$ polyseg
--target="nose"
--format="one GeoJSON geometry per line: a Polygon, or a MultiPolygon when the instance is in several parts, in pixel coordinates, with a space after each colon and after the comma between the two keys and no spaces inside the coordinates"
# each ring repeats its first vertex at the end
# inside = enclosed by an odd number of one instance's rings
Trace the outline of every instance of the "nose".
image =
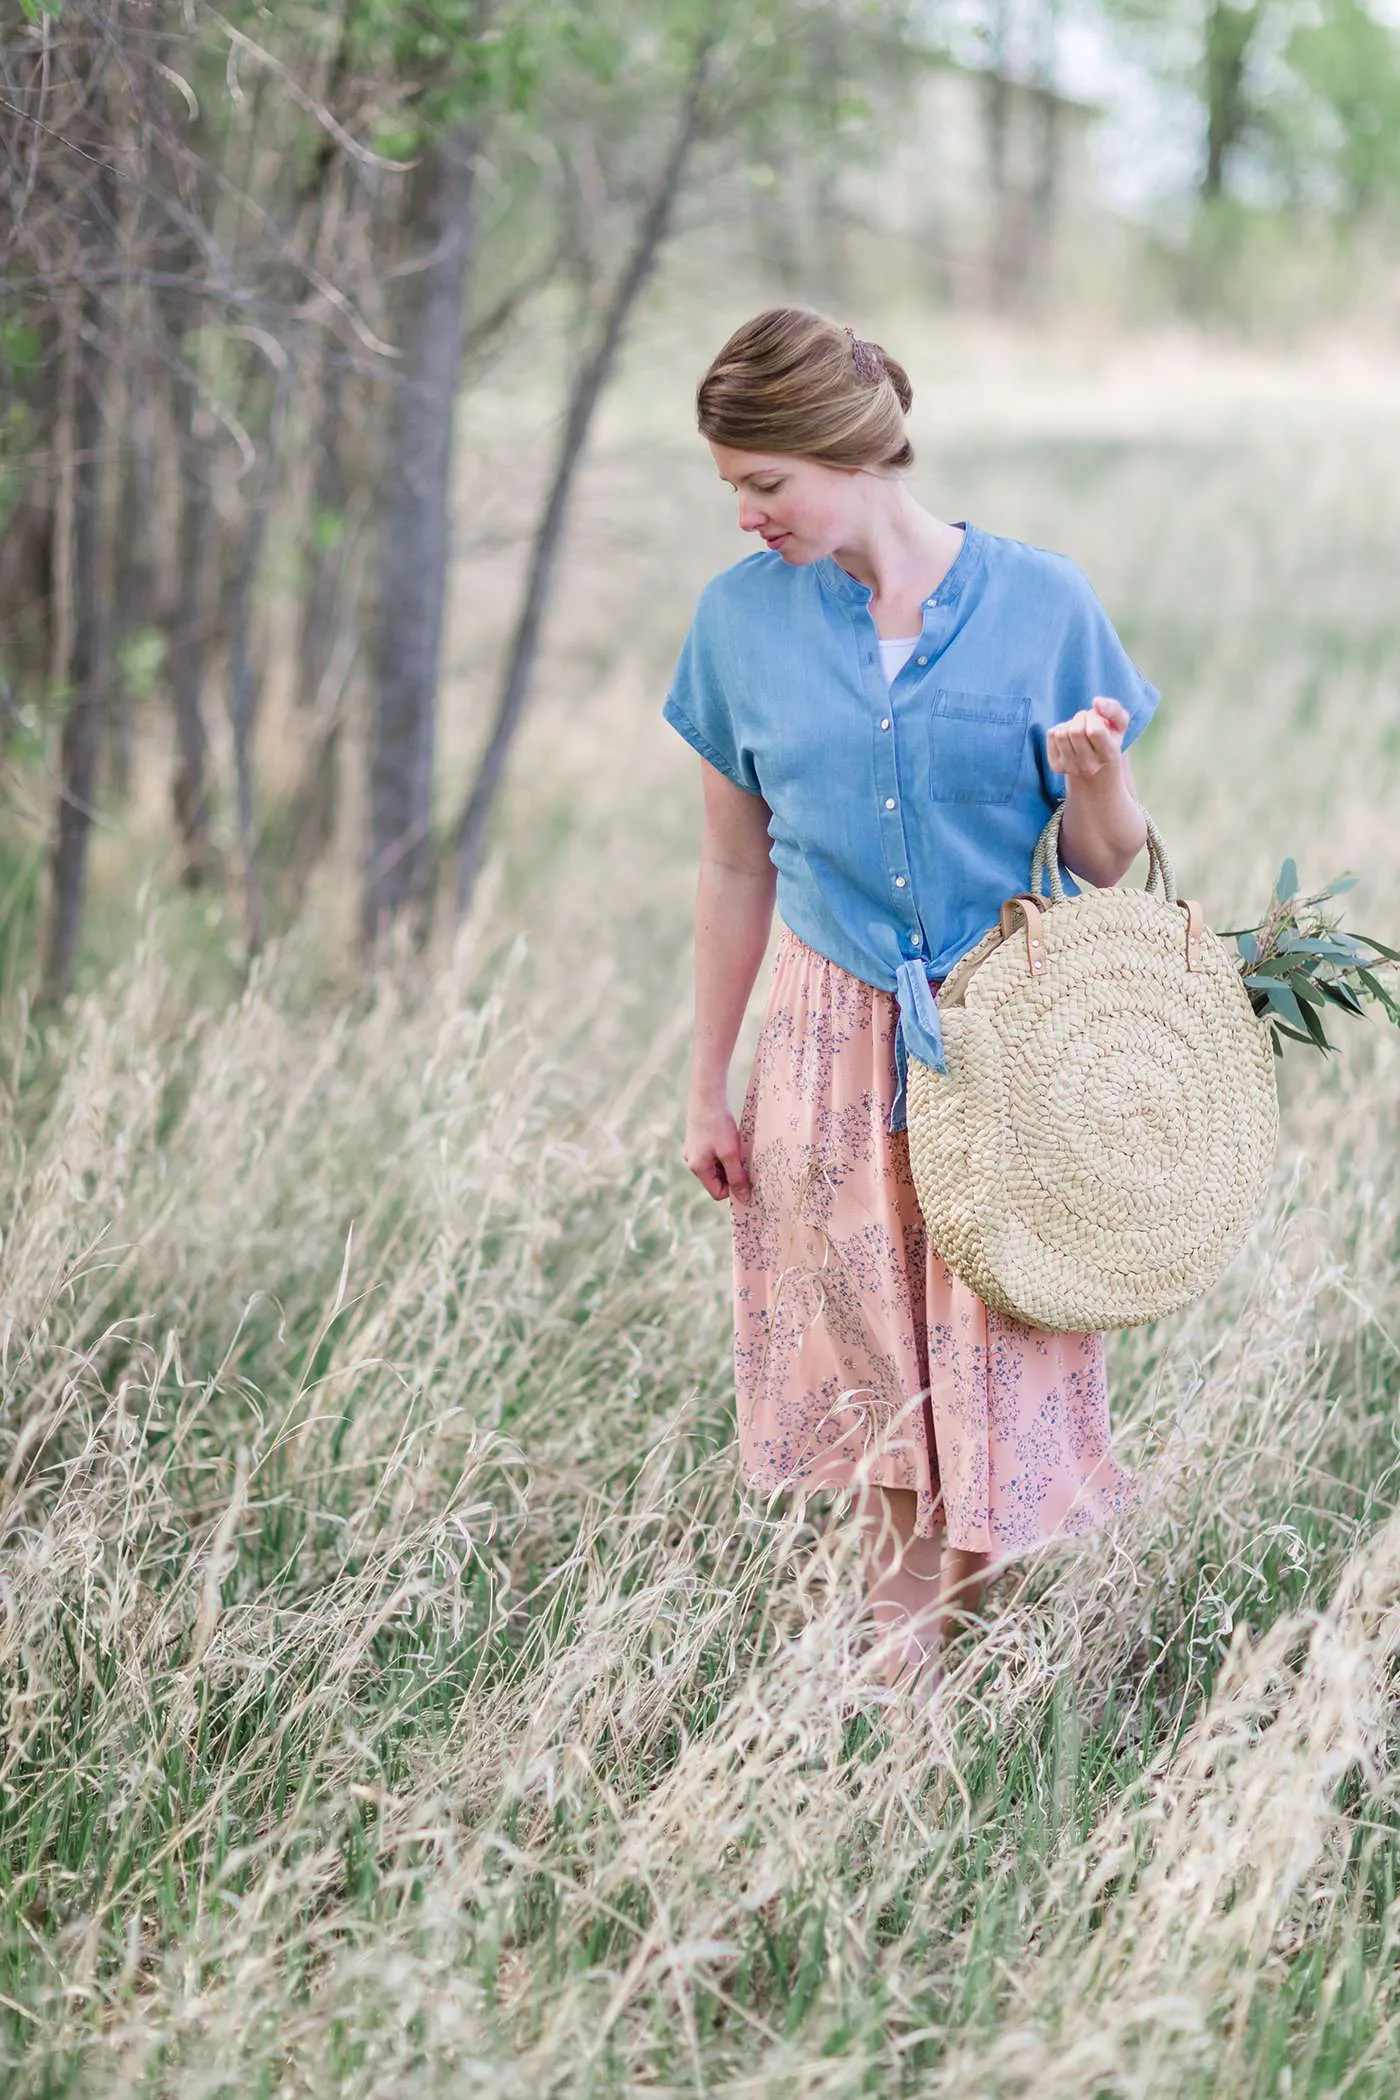
{"type": "Polygon", "coordinates": [[[739,521],[742,531],[749,532],[758,531],[767,518],[767,512],[749,496],[744,495],[740,497],[739,514],[739,521]]]}

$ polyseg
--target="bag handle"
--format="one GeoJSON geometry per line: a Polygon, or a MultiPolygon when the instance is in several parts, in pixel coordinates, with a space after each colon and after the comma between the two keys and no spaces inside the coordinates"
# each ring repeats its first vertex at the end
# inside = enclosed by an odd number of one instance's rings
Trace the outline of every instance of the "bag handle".
{"type": "MultiPolygon", "coordinates": [[[[1018,893],[1003,903],[1000,925],[1003,940],[1009,940],[1015,931],[1018,911],[1024,923],[1027,964],[1030,975],[1044,975],[1049,960],[1044,937],[1044,918],[1049,907],[1066,901],[1059,856],[1059,838],[1064,802],[1057,805],[1037,843],[1033,857],[1029,892],[1018,893]],[[1042,889],[1048,872],[1051,896],[1047,902],[1042,889]]],[[[1177,897],[1174,872],[1159,832],[1145,811],[1149,864],[1146,892],[1154,895],[1160,887],[1164,901],[1178,907],[1185,916],[1185,961],[1188,972],[1202,968],[1203,916],[1198,902],[1177,897]]]]}
{"type": "MultiPolygon", "coordinates": [[[[1051,901],[1061,903],[1066,900],[1059,849],[1059,837],[1065,806],[1063,801],[1056,806],[1035,847],[1030,874],[1030,891],[1037,899],[1041,898],[1048,873],[1051,901]]],[[[1159,886],[1166,902],[1174,904],[1178,902],[1174,871],[1160,834],[1150,817],[1144,810],[1149,860],[1148,876],[1145,886],[1148,893],[1155,893],[1159,886]]]]}

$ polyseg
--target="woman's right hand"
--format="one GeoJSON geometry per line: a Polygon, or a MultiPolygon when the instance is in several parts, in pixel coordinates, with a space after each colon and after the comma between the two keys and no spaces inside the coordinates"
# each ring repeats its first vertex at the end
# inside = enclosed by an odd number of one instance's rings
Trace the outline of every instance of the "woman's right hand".
{"type": "Polygon", "coordinates": [[[750,1196],[749,1175],[742,1155],[739,1128],[724,1098],[692,1097],[688,1108],[683,1153],[687,1166],[715,1201],[730,1197],[743,1204],[750,1196]]]}

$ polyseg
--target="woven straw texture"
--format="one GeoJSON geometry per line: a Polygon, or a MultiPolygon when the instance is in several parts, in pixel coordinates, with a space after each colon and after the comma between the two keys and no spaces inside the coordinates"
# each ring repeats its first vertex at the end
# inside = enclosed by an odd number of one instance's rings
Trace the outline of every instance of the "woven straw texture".
{"type": "Polygon", "coordinates": [[[949,1266],[988,1304],[1034,1326],[1065,1332],[1137,1326],[1170,1313],[1205,1291],[1221,1273],[1261,1207],[1277,1138],[1278,1114],[1273,1052],[1229,949],[1177,901],[1169,863],[1153,826],[1150,888],[1064,894],[1057,861],[1058,810],[1037,850],[1033,890],[1048,864],[1054,901],[1008,905],[1002,921],[950,973],[938,997],[948,1073],[909,1060],[909,1156],[931,1239],[949,1266]],[[1188,969],[1188,929],[1198,933],[1188,969]],[[1035,974],[1028,943],[1040,939],[1035,974]]]}

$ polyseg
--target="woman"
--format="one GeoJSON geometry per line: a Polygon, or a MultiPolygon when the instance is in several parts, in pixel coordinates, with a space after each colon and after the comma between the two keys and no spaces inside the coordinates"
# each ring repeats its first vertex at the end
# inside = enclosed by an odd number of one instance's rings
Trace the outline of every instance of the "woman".
{"type": "Polygon", "coordinates": [[[1068,558],[930,515],[909,488],[908,376],[882,349],[817,314],[779,307],[738,329],[698,387],[698,421],[722,479],[738,493],[740,525],[765,543],[703,591],[663,712],[702,759],[704,827],[696,916],[696,1016],[684,1157],[712,1198],[732,1200],[738,1417],[742,1464],[756,1486],[846,1490],[859,1523],[885,1681],[918,1672],[959,1612],[976,1608],[987,1565],[1104,1521],[1138,1492],[1110,1454],[1103,1336],[1043,1333],[987,1309],[927,1244],[909,1170],[902,1081],[908,1052],[940,1062],[933,990],[1027,880],[1033,844],[1063,798],[1062,859],[1096,886],[1115,884],[1146,842],[1126,751],[1160,697],[1129,660],[1086,579],[1068,558]],[[783,931],[740,1125],[726,1097],[729,1065],[777,902],[783,931]]]}

